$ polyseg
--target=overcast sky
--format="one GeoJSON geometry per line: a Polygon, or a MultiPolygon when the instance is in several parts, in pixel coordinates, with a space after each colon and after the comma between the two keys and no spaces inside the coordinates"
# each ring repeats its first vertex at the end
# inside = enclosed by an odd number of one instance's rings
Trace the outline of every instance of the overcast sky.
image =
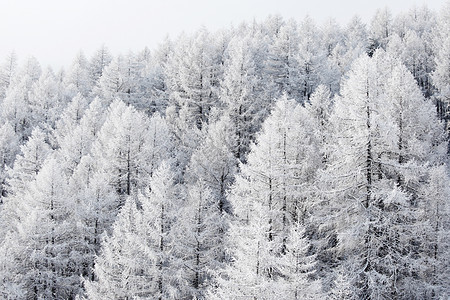
{"type": "Polygon", "coordinates": [[[375,1],[355,0],[225,0],[48,0],[1,0],[0,5],[0,62],[10,51],[15,51],[21,61],[30,55],[35,56],[43,66],[50,65],[54,67],[68,66],[77,52],[82,49],[88,57],[104,43],[115,54],[128,52],[128,50],[138,51],[147,46],[152,50],[168,35],[174,39],[183,31],[191,33],[203,25],[212,30],[228,27],[233,24],[238,24],[243,21],[262,20],[271,14],[279,14],[285,18],[300,20],[307,14],[320,23],[329,17],[335,18],[339,23],[344,24],[357,14],[366,22],[370,21],[377,8],[389,7],[394,15],[416,5],[420,7],[425,4],[432,9],[438,11],[445,1],[439,0],[418,1],[402,0],[379,0],[375,1]]]}

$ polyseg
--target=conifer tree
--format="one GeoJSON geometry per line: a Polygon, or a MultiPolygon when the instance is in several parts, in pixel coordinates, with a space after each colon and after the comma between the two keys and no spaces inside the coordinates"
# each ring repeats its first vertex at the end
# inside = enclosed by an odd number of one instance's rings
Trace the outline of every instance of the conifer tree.
{"type": "Polygon", "coordinates": [[[113,226],[112,234],[105,237],[100,255],[97,257],[94,269],[96,281],[91,281],[85,280],[84,284],[89,299],[132,299],[136,297],[144,296],[151,283],[149,258],[142,260],[143,256],[141,250],[144,242],[138,233],[142,226],[142,217],[141,213],[137,208],[134,197],[128,197],[120,211],[116,221],[113,226]]]}
{"type": "Polygon", "coordinates": [[[421,246],[415,235],[415,231],[422,226],[418,217],[420,212],[417,189],[423,179],[428,164],[435,164],[443,154],[440,130],[429,103],[425,102],[421,93],[414,80],[405,67],[382,51],[376,51],[372,59],[364,56],[356,61],[342,89],[342,98],[336,99],[335,111],[331,119],[335,129],[336,140],[331,155],[331,163],[326,172],[329,195],[333,198],[327,200],[339,215],[344,211],[348,212],[346,218],[337,218],[335,224],[338,235],[338,251],[347,258],[345,264],[352,275],[353,285],[357,288],[359,297],[393,297],[408,298],[408,291],[413,284],[416,288],[414,294],[427,293],[423,279],[417,281],[416,275],[424,265],[423,259],[413,254],[421,251],[421,246]],[[421,153],[428,153],[427,158],[421,153]]]}

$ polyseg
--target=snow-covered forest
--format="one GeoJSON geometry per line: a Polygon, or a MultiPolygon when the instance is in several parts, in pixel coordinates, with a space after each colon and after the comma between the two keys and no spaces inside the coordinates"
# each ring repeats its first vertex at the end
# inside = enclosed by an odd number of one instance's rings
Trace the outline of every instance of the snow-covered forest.
{"type": "Polygon", "coordinates": [[[43,67],[32,57],[19,64],[15,53],[3,58],[0,68],[0,299],[405,299],[447,299],[450,295],[450,177],[449,158],[450,80],[450,1],[439,12],[417,6],[393,16],[387,8],[378,10],[371,20],[352,19],[348,24],[339,24],[331,19],[320,25],[310,18],[287,20],[278,15],[213,32],[205,28],[164,41],[156,48],[113,56],[105,45],[89,57],[80,52],[66,71],[43,67]]]}

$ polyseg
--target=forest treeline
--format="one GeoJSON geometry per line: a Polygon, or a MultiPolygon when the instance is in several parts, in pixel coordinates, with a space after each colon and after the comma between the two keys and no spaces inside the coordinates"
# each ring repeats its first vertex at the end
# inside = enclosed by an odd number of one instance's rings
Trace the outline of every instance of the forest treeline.
{"type": "Polygon", "coordinates": [[[80,52],[67,70],[43,69],[34,57],[19,65],[13,52],[0,67],[0,299],[437,299],[450,297],[450,187],[448,159],[450,100],[450,2],[437,12],[418,6],[394,17],[387,8],[378,10],[367,24],[357,17],[342,26],[331,19],[320,25],[308,17],[297,21],[275,16],[214,32],[202,28],[193,33],[162,41],[158,48],[113,56],[104,45],[89,58],[80,52]]]}

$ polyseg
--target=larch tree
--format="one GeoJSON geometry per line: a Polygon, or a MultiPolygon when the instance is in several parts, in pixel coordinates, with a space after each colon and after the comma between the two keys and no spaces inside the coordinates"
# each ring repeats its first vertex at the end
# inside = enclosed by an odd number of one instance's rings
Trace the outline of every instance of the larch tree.
{"type": "Polygon", "coordinates": [[[183,261],[183,278],[187,284],[178,287],[182,296],[197,299],[205,299],[207,291],[213,282],[212,277],[213,272],[222,269],[224,266],[223,239],[222,232],[225,225],[220,211],[218,199],[213,197],[209,188],[200,180],[195,183],[187,186],[187,197],[186,202],[176,224],[179,237],[179,242],[174,249],[174,253],[183,261]]]}
{"type": "Polygon", "coordinates": [[[119,56],[113,59],[105,68],[94,89],[94,93],[99,96],[105,101],[105,105],[109,105],[114,100],[118,98],[120,99],[129,105],[132,105],[139,109],[145,108],[142,102],[145,95],[145,88],[143,80],[143,64],[139,63],[135,54],[131,52],[124,56],[119,56]]]}
{"type": "MultiPolygon", "coordinates": [[[[441,10],[437,25],[434,34],[434,49],[436,49],[436,55],[435,60],[436,68],[432,75],[432,80],[434,85],[437,89],[437,91],[435,99],[439,117],[445,122],[448,136],[450,137],[450,128],[449,124],[450,114],[450,90],[449,86],[450,80],[450,71],[449,73],[450,65],[450,22],[450,4],[447,2],[441,10]]],[[[450,152],[450,143],[449,141],[448,151],[450,152]]]]}
{"type": "Polygon", "coordinates": [[[147,155],[150,149],[145,148],[148,137],[148,119],[144,114],[137,112],[133,107],[127,106],[123,101],[115,100],[109,108],[108,114],[95,142],[94,141],[92,152],[96,160],[98,160],[98,169],[107,173],[110,177],[110,183],[116,190],[120,196],[129,195],[136,189],[143,187],[144,180],[148,173],[148,167],[152,162],[148,160],[147,155]]]}
{"type": "Polygon", "coordinates": [[[86,98],[81,95],[79,92],[76,96],[71,99],[71,100],[61,113],[60,118],[56,122],[55,130],[53,132],[54,137],[58,145],[60,146],[65,138],[71,135],[76,126],[80,123],[81,118],[82,118],[84,113],[88,106],[88,102],[86,98]]]}
{"type": "Polygon", "coordinates": [[[148,93],[147,101],[145,104],[145,108],[150,114],[157,111],[160,113],[164,113],[168,103],[168,89],[165,70],[166,65],[173,50],[173,42],[167,37],[151,54],[150,58],[146,62],[143,71],[143,85],[148,93]]]}
{"type": "Polygon", "coordinates": [[[234,180],[234,177],[237,171],[237,166],[238,162],[232,151],[236,142],[231,121],[228,116],[224,116],[216,122],[209,125],[207,135],[197,150],[193,154],[191,158],[187,173],[188,182],[193,183],[198,180],[202,181],[205,186],[209,187],[212,193],[214,198],[218,200],[220,213],[228,214],[231,213],[231,207],[226,198],[229,189],[234,180]]]}
{"type": "Polygon", "coordinates": [[[55,124],[63,109],[63,107],[67,105],[58,84],[56,76],[51,69],[49,69],[42,73],[38,81],[34,83],[29,94],[30,107],[31,111],[30,118],[30,124],[31,128],[39,126],[50,133],[55,127],[55,124]]]}
{"type": "Polygon", "coordinates": [[[441,297],[445,298],[445,295],[450,295],[448,274],[450,269],[450,265],[447,258],[450,254],[450,246],[449,242],[450,238],[450,212],[448,200],[450,198],[449,177],[448,166],[444,165],[438,165],[430,168],[425,182],[419,190],[419,197],[422,201],[423,211],[421,217],[424,221],[425,229],[422,235],[426,241],[423,248],[424,258],[427,268],[425,268],[425,280],[431,286],[426,297],[441,297]]]}
{"type": "Polygon", "coordinates": [[[157,170],[152,175],[148,188],[138,194],[138,200],[142,208],[142,227],[139,232],[144,242],[141,254],[147,258],[146,263],[152,271],[151,277],[149,279],[149,287],[145,292],[146,297],[152,297],[156,299],[178,299],[183,296],[182,291],[183,287],[188,286],[188,282],[183,274],[185,273],[184,261],[177,255],[175,250],[184,238],[178,235],[177,226],[177,220],[180,216],[180,207],[182,204],[179,192],[179,188],[175,183],[176,176],[168,163],[163,162],[157,170]]]}
{"type": "Polygon", "coordinates": [[[144,296],[152,282],[151,281],[152,268],[148,257],[143,256],[141,250],[144,244],[144,242],[139,234],[142,227],[142,214],[138,209],[136,204],[135,197],[128,197],[123,206],[113,226],[112,234],[106,236],[102,243],[101,252],[96,259],[94,270],[96,281],[85,280],[84,283],[86,290],[87,297],[92,300],[97,299],[133,299],[137,297],[144,296]]]}
{"type": "Polygon", "coordinates": [[[218,84],[221,72],[220,63],[215,55],[215,41],[213,36],[205,29],[199,30],[193,37],[182,36],[178,41],[171,56],[170,56],[166,66],[166,72],[167,86],[169,90],[169,102],[174,106],[178,114],[189,127],[194,126],[201,130],[203,123],[207,124],[212,106],[216,106],[218,102],[218,84]]]}
{"type": "Polygon", "coordinates": [[[274,43],[270,45],[267,63],[267,71],[273,84],[275,85],[276,94],[274,96],[277,98],[285,93],[291,98],[300,102],[302,99],[301,86],[300,65],[298,57],[299,52],[300,38],[297,25],[295,21],[291,20],[281,26],[275,38],[274,43]]]}
{"type": "Polygon", "coordinates": [[[88,67],[90,80],[90,84],[91,86],[95,86],[102,75],[106,66],[108,66],[111,62],[113,58],[112,57],[108,48],[104,45],[102,45],[94,54],[91,58],[90,58],[88,67]]]}
{"type": "Polygon", "coordinates": [[[12,82],[16,72],[17,72],[17,58],[16,54],[12,51],[6,58],[0,67],[0,100],[3,100],[6,94],[6,91],[9,87],[12,82]]]}
{"type": "Polygon", "coordinates": [[[435,67],[435,51],[433,48],[433,32],[435,29],[437,19],[434,12],[425,6],[419,7],[413,7],[405,14],[398,16],[394,19],[393,28],[394,34],[389,38],[389,42],[387,49],[391,48],[392,38],[397,39],[397,35],[401,39],[401,43],[395,42],[398,46],[396,54],[408,69],[412,73],[423,93],[428,98],[433,95],[434,91],[431,79],[431,74],[435,67]]]}
{"type": "Polygon", "coordinates": [[[89,155],[85,155],[81,159],[69,180],[68,185],[68,198],[71,204],[72,220],[76,225],[75,231],[72,238],[74,242],[74,248],[79,254],[79,265],[80,275],[90,280],[95,280],[94,267],[95,256],[100,254],[100,248],[103,234],[111,233],[111,229],[117,215],[117,208],[120,204],[119,198],[114,189],[110,186],[108,175],[102,172],[96,171],[96,164],[93,158],[89,155]]]}
{"type": "Polygon", "coordinates": [[[368,33],[366,28],[366,24],[363,23],[360,17],[354,16],[349,22],[343,30],[343,40],[335,46],[333,50],[332,49],[331,59],[340,71],[342,77],[350,68],[353,61],[366,51],[368,47],[368,33]]]}
{"type": "Polygon", "coordinates": [[[294,223],[307,224],[311,206],[308,195],[308,187],[321,160],[316,141],[306,134],[313,123],[305,109],[293,100],[288,100],[284,97],[277,102],[271,114],[263,124],[262,130],[250,152],[247,164],[241,166],[241,174],[238,175],[231,191],[230,198],[235,217],[229,231],[229,241],[231,248],[232,263],[219,280],[217,294],[228,293],[234,297],[251,296],[263,299],[270,299],[286,293],[289,285],[289,276],[295,277],[293,268],[284,268],[283,260],[288,259],[289,247],[291,230],[294,223]]]}
{"type": "Polygon", "coordinates": [[[374,16],[371,21],[370,27],[369,40],[369,46],[366,53],[370,56],[379,48],[386,50],[389,38],[392,33],[392,27],[393,19],[392,14],[388,7],[377,10],[374,16]]]}
{"type": "Polygon", "coordinates": [[[341,216],[345,210],[346,218],[339,217],[334,220],[338,236],[338,249],[341,257],[345,257],[345,265],[352,278],[354,291],[360,297],[389,298],[393,297],[408,298],[408,291],[414,282],[416,295],[427,292],[423,277],[418,270],[425,266],[421,258],[413,255],[423,246],[416,237],[416,231],[421,225],[419,218],[420,212],[417,190],[423,177],[419,170],[426,170],[426,165],[436,163],[442,155],[442,142],[430,104],[425,101],[412,76],[401,63],[388,55],[383,51],[376,51],[371,58],[363,56],[355,62],[342,88],[342,97],[335,100],[335,110],[331,120],[335,129],[335,139],[329,166],[324,173],[328,187],[328,201],[336,211],[335,216],[341,216]],[[427,157],[422,155],[428,153],[427,157]]]}
{"type": "Polygon", "coordinates": [[[80,283],[77,265],[76,256],[71,256],[72,246],[71,242],[73,227],[69,219],[70,213],[66,195],[67,181],[58,166],[58,162],[51,158],[46,161],[33,182],[28,186],[23,199],[24,205],[19,214],[18,229],[14,236],[17,242],[12,254],[16,260],[17,264],[13,272],[15,280],[19,280],[26,292],[26,298],[37,299],[41,298],[50,299],[73,299],[80,289],[80,283]]]}
{"type": "Polygon", "coordinates": [[[261,124],[270,112],[272,100],[265,90],[267,83],[265,74],[265,65],[268,55],[267,41],[262,34],[246,34],[242,37],[238,36],[234,37],[230,42],[227,49],[224,65],[224,79],[221,86],[220,99],[226,106],[226,114],[230,116],[237,139],[235,149],[232,150],[234,154],[240,161],[245,162],[249,151],[250,143],[254,141],[256,134],[260,128],[261,124]]]}
{"type": "Polygon", "coordinates": [[[8,177],[8,170],[12,168],[15,158],[19,151],[19,141],[11,125],[7,122],[0,126],[0,205],[3,204],[3,198],[8,195],[8,189],[7,185],[8,177]]]}
{"type": "Polygon", "coordinates": [[[30,182],[33,181],[40,170],[45,160],[51,151],[51,148],[47,141],[47,135],[40,128],[35,128],[30,138],[25,144],[21,146],[21,153],[16,157],[13,168],[10,171],[10,176],[9,185],[11,186],[10,190],[12,194],[20,194],[25,190],[25,186],[30,182]]]}
{"type": "Polygon", "coordinates": [[[91,91],[92,87],[91,80],[89,72],[89,63],[86,57],[82,51],[80,51],[75,58],[72,63],[64,78],[64,83],[69,94],[73,97],[80,93],[83,97],[87,97],[91,91]]]}
{"type": "Polygon", "coordinates": [[[2,117],[12,125],[21,142],[27,140],[31,133],[33,127],[32,122],[30,93],[34,84],[39,78],[41,71],[39,64],[35,59],[30,59],[17,73],[9,87],[6,91],[5,99],[2,101],[1,106],[2,117]]]}
{"type": "Polygon", "coordinates": [[[325,49],[321,43],[322,37],[319,29],[314,21],[309,17],[305,17],[299,26],[300,43],[299,46],[298,57],[300,73],[300,84],[301,98],[298,102],[303,103],[309,100],[316,87],[321,83],[328,84],[332,82],[325,82],[325,78],[328,65],[327,56],[327,49],[325,49]]]}

